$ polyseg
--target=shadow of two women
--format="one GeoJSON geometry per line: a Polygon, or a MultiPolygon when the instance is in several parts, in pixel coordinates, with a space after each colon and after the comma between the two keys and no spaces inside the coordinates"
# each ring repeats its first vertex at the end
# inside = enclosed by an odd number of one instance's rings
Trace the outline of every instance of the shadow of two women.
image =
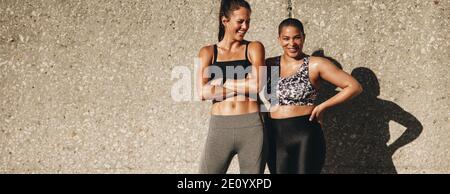
{"type": "MultiPolygon", "coordinates": [[[[364,67],[359,67],[352,70],[351,74],[362,86],[364,90],[360,95],[347,102],[329,109],[325,114],[324,118],[323,127],[326,139],[327,151],[325,165],[321,173],[356,174],[396,174],[397,172],[392,157],[395,152],[400,148],[414,141],[421,133],[423,129],[422,125],[415,116],[406,111],[394,102],[379,98],[380,94],[380,85],[376,74],[368,68],[364,67]],[[387,145],[391,138],[389,124],[391,121],[399,124],[406,128],[399,138],[395,139],[392,144],[387,145]]],[[[319,101],[322,102],[334,96],[337,92],[334,85],[325,82],[321,85],[319,101]]],[[[330,60],[338,67],[342,69],[342,65],[334,59],[325,55],[323,50],[318,50],[311,55],[324,57],[330,60]]]]}

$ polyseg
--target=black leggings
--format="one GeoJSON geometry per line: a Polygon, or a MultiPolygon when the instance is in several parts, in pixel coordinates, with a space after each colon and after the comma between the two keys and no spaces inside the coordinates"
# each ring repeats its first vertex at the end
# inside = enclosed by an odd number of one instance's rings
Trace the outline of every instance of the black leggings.
{"type": "Polygon", "coordinates": [[[275,173],[280,174],[318,174],[320,173],[324,163],[326,150],[324,136],[320,124],[315,121],[309,121],[310,115],[296,117],[283,119],[268,119],[270,123],[271,137],[271,151],[269,164],[276,168],[270,171],[275,173]]]}

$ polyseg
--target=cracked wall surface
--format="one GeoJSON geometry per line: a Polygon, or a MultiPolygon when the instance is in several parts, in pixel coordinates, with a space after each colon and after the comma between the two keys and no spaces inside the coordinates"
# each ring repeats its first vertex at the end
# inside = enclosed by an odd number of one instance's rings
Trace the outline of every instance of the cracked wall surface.
{"type": "MultiPolygon", "coordinates": [[[[176,102],[171,97],[171,86],[179,80],[172,75],[173,70],[182,67],[192,71],[194,59],[202,46],[215,43],[217,38],[217,20],[219,1],[204,0],[138,1],[116,1],[0,0],[0,173],[197,173],[199,157],[206,139],[211,102],[176,102]]],[[[359,0],[344,1],[318,0],[249,0],[253,10],[251,27],[246,39],[260,41],[265,45],[267,57],[282,54],[277,41],[277,26],[285,18],[291,16],[303,21],[306,33],[305,53],[327,57],[362,82],[366,92],[352,101],[329,110],[326,115],[324,126],[327,143],[327,159],[323,173],[450,173],[450,113],[449,41],[450,0],[379,1],[359,0]]],[[[323,92],[322,99],[332,96],[337,91],[329,85],[323,92]]],[[[229,173],[238,173],[237,161],[233,160],[229,173]]]]}

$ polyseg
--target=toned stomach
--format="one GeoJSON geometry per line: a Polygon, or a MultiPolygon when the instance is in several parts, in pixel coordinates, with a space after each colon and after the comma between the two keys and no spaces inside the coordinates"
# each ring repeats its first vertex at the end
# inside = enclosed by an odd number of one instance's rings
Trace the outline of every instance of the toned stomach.
{"type": "Polygon", "coordinates": [[[295,117],[300,116],[310,115],[315,107],[316,106],[299,106],[293,105],[281,106],[277,105],[273,107],[271,107],[270,112],[270,116],[271,118],[280,119],[295,117]]]}
{"type": "Polygon", "coordinates": [[[244,96],[238,96],[229,98],[221,102],[218,102],[212,105],[211,115],[239,115],[252,113],[259,112],[259,107],[257,101],[244,96]]]}

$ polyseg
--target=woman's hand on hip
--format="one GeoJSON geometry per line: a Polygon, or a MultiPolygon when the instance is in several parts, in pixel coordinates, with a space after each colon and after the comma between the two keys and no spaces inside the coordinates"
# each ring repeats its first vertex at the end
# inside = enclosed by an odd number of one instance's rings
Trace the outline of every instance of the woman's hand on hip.
{"type": "Polygon", "coordinates": [[[321,105],[316,106],[313,110],[309,119],[311,121],[315,119],[316,118],[319,123],[322,124],[323,118],[323,113],[325,112],[326,108],[323,104],[319,104],[321,105]]]}

